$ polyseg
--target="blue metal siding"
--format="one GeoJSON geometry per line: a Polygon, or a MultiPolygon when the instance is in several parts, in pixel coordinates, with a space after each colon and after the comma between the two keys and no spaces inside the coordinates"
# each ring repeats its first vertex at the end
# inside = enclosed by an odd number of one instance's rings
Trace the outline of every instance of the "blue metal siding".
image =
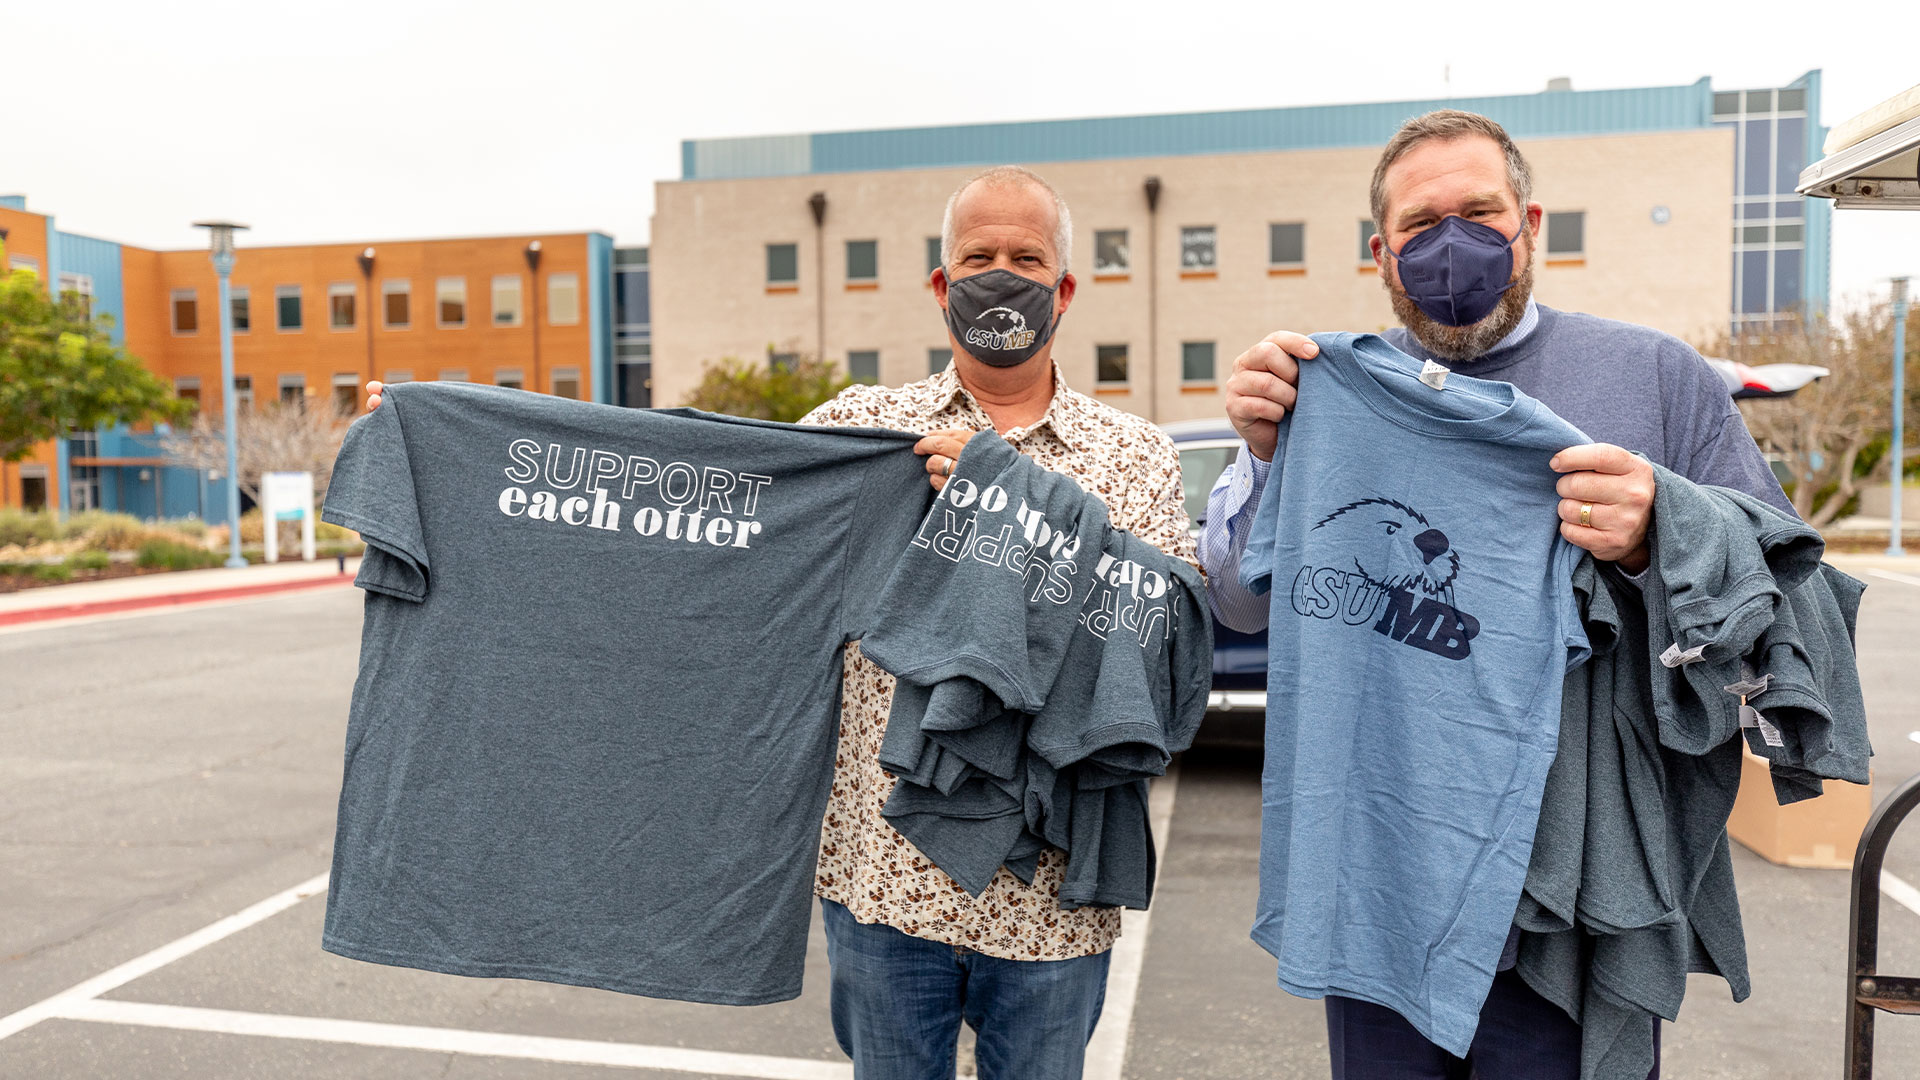
{"type": "Polygon", "coordinates": [[[592,400],[609,405],[614,399],[614,377],[612,335],[613,239],[609,236],[598,233],[588,234],[588,313],[593,384],[592,400]]]}
{"type": "Polygon", "coordinates": [[[91,276],[93,291],[92,311],[97,315],[110,315],[113,321],[112,340],[116,345],[125,345],[124,323],[125,319],[122,277],[122,253],[120,244],[80,235],[61,232],[56,234],[58,238],[58,261],[49,274],[49,282],[57,288],[59,273],[77,273],[91,276]]]}
{"type": "Polygon", "coordinates": [[[1087,160],[1381,145],[1409,118],[1442,107],[1482,112],[1503,124],[1517,139],[1703,128],[1711,123],[1711,83],[1705,77],[1692,85],[1618,90],[1547,92],[1527,95],[1083,119],[813,134],[804,164],[787,136],[683,142],[683,179],[714,179],[1026,162],[1087,160]]]}
{"type": "MultiPolygon", "coordinates": [[[[1825,198],[1802,198],[1805,217],[1805,260],[1802,268],[1803,282],[1803,298],[1808,314],[1825,313],[1830,307],[1830,244],[1833,201],[1825,198]]],[[[1808,72],[1788,86],[1806,88],[1808,122],[1805,126],[1806,147],[1803,162],[1814,162],[1821,159],[1828,128],[1820,124],[1822,71],[1816,69],[1808,72]]]]}

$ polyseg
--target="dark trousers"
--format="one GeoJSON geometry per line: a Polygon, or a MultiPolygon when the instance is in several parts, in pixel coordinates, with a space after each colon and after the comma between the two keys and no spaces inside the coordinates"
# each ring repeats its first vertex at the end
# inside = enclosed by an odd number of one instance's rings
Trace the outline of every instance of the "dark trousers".
{"type": "MultiPolygon", "coordinates": [[[[1481,1014],[1479,1025],[1466,1059],[1455,1057],[1426,1039],[1397,1012],[1374,1003],[1330,995],[1325,999],[1333,1080],[1578,1080],[1580,1073],[1581,1029],[1563,1011],[1530,989],[1513,969],[1497,974],[1481,1014]]],[[[1659,1024],[1655,1022],[1655,1066],[1648,1080],[1658,1080],[1659,1024]]]]}

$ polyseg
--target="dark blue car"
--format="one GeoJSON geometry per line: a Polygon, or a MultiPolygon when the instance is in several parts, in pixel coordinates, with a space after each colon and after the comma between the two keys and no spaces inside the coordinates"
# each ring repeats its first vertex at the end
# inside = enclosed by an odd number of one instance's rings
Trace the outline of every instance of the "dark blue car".
{"type": "MultiPolygon", "coordinates": [[[[1265,630],[1249,635],[1227,628],[1216,620],[1213,683],[1207,726],[1208,736],[1232,740],[1259,741],[1266,708],[1267,635],[1265,630]]],[[[1204,522],[1208,494],[1221,473],[1235,458],[1243,443],[1224,417],[1161,424],[1179,450],[1185,503],[1196,539],[1204,522]]]]}

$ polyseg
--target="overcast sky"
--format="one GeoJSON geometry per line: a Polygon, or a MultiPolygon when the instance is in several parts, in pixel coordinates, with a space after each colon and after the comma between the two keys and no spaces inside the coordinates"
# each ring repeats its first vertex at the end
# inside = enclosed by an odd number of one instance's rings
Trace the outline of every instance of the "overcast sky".
{"type": "MultiPolygon", "coordinates": [[[[1824,69],[1823,124],[1834,125],[1919,81],[1920,8],[1894,3],[1851,20],[1806,3],[1395,4],[1019,3],[844,3],[336,0],[322,5],[222,0],[92,0],[78,9],[47,3],[10,5],[1,22],[8,44],[0,71],[8,108],[0,130],[0,191],[23,194],[66,229],[158,248],[203,245],[189,221],[217,215],[253,225],[242,241],[263,244],[597,229],[628,245],[647,242],[654,181],[677,178],[682,138],[1537,92],[1559,75],[1581,90],[1683,84],[1708,75],[1720,90],[1784,85],[1812,67],[1824,69]]],[[[1920,274],[1920,213],[1838,211],[1832,249],[1834,300],[1844,301],[1898,273],[1920,274]]]]}

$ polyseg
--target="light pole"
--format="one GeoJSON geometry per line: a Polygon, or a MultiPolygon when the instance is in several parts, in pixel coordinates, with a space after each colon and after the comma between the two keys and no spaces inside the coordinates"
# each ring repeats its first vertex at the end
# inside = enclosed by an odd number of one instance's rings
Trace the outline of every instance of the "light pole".
{"type": "Polygon", "coordinates": [[[366,335],[366,382],[376,378],[375,372],[373,322],[377,308],[373,287],[373,273],[376,252],[374,247],[368,246],[356,257],[365,281],[365,309],[361,316],[365,323],[366,335]]]}
{"type": "Polygon", "coordinates": [[[530,272],[529,308],[532,348],[532,380],[530,388],[536,392],[545,392],[541,378],[541,365],[539,335],[539,268],[542,252],[542,242],[536,239],[529,242],[524,249],[524,256],[530,272]]]}
{"type": "Polygon", "coordinates": [[[236,409],[229,278],[235,259],[234,233],[248,227],[223,221],[202,221],[193,224],[210,230],[212,262],[218,278],[218,315],[220,332],[222,389],[226,458],[226,496],[229,531],[229,555],[225,565],[230,569],[248,565],[241,554],[239,494],[237,479],[236,409]]]}
{"type": "Polygon", "coordinates": [[[1905,328],[1908,310],[1907,294],[1908,280],[1905,276],[1892,279],[1893,319],[1893,392],[1891,441],[1890,538],[1886,555],[1904,556],[1902,513],[1902,495],[1904,479],[1904,458],[1905,328]]]}

